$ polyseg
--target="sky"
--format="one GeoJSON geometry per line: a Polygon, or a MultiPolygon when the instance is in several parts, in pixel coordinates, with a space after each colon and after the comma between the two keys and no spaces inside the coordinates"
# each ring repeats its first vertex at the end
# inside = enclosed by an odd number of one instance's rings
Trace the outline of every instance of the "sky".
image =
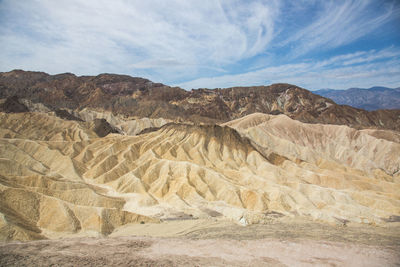
{"type": "Polygon", "coordinates": [[[312,90],[327,88],[344,89],[353,87],[366,88],[374,86],[400,87],[400,0],[307,0],[219,0],[56,0],[0,0],[0,72],[16,69],[46,72],[52,74],[69,72],[79,75],[96,75],[102,73],[126,74],[187,89],[198,88],[223,88],[235,86],[267,85],[280,82],[293,84],[312,90]]]}

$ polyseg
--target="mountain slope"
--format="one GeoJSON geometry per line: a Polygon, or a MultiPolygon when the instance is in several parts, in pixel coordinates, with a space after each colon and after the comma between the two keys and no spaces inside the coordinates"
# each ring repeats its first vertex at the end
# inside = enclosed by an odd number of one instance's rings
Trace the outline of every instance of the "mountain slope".
{"type": "Polygon", "coordinates": [[[375,130],[358,130],[345,126],[317,124],[308,124],[293,120],[285,115],[279,115],[277,116],[255,113],[250,115],[224,124],[235,129],[255,143],[257,147],[261,148],[269,153],[273,152],[280,155],[284,155],[293,161],[299,160],[318,165],[330,163],[334,165],[338,164],[361,170],[367,172],[378,169],[383,171],[390,175],[400,174],[400,144],[399,140],[400,136],[399,132],[385,131],[386,136],[382,136],[382,134],[375,130]]]}
{"type": "Polygon", "coordinates": [[[87,108],[99,111],[110,111],[115,114],[130,116],[179,120],[194,122],[218,123],[236,119],[255,112],[278,114],[282,113],[290,117],[304,122],[337,124],[360,128],[372,127],[385,129],[400,130],[400,110],[387,111],[383,110],[369,112],[347,106],[339,106],[329,99],[323,98],[297,86],[286,84],[276,84],[268,86],[240,87],[221,89],[203,89],[188,91],[175,87],[171,87],[156,83],[140,78],[135,78],[124,75],[103,74],[96,76],[84,76],[78,77],[72,74],[49,75],[44,73],[28,72],[17,70],[0,74],[0,97],[4,98],[16,95],[21,98],[26,98],[36,103],[41,103],[53,109],[66,108],[76,110],[87,108]]]}
{"type": "Polygon", "coordinates": [[[318,220],[341,223],[345,221],[383,224],[388,217],[400,215],[399,174],[395,169],[399,162],[391,157],[397,153],[399,144],[382,139],[342,126],[305,125],[280,115],[252,115],[224,126],[212,125],[193,125],[169,123],[156,130],[135,136],[111,134],[101,138],[90,128],[90,123],[60,119],[51,113],[1,113],[0,148],[0,235],[1,239],[32,239],[70,235],[107,235],[120,226],[128,223],[155,222],[161,219],[217,217],[236,221],[242,224],[266,222],[274,218],[269,215],[292,216],[303,216],[318,220]],[[252,128],[262,127],[264,132],[252,136],[252,128]],[[275,142],[266,147],[260,140],[271,140],[275,142]],[[287,153],[288,149],[302,152],[294,155],[287,153]],[[362,160],[362,165],[352,164],[349,158],[355,161],[362,160]],[[359,146],[365,146],[366,153],[359,153],[359,146]],[[297,136],[285,134],[287,127],[297,136]],[[327,148],[322,147],[327,141],[333,143],[327,148]],[[267,137],[268,131],[276,137],[267,137]],[[230,127],[237,127],[240,133],[230,127]],[[309,144],[299,144],[303,140],[309,144]]]}
{"type": "Polygon", "coordinates": [[[345,90],[340,90],[326,89],[314,91],[312,92],[314,93],[331,99],[337,103],[351,106],[367,110],[390,109],[400,109],[400,88],[393,89],[384,87],[373,87],[368,89],[356,88],[352,88],[345,90]]]}

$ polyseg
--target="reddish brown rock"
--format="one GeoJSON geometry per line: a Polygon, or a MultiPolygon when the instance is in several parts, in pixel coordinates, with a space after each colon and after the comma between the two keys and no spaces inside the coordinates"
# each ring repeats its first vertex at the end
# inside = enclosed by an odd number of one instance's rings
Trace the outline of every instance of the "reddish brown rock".
{"type": "Polygon", "coordinates": [[[103,74],[96,76],[82,76],[78,77],[70,73],[55,75],[50,75],[40,72],[27,72],[19,70],[15,70],[10,72],[0,73],[0,97],[4,98],[15,95],[21,98],[27,98],[34,102],[39,102],[56,109],[60,108],[81,109],[86,107],[95,109],[111,111],[122,115],[154,118],[181,119],[189,121],[207,123],[224,122],[257,112],[273,114],[278,114],[282,113],[294,119],[311,123],[321,123],[347,125],[356,128],[375,128],[400,130],[400,110],[379,110],[370,112],[348,106],[338,105],[330,99],[316,95],[305,89],[289,84],[275,84],[268,86],[238,87],[223,89],[202,89],[187,91],[177,87],[171,87],[141,78],[132,77],[125,75],[103,74]]]}

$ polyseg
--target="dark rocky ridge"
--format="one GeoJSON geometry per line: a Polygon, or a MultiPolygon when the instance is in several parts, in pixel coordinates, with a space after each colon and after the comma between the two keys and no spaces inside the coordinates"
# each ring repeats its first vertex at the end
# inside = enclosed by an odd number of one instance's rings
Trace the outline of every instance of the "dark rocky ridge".
{"type": "Polygon", "coordinates": [[[136,78],[125,75],[103,74],[96,76],[76,76],[70,73],[54,75],[50,75],[42,72],[30,72],[16,70],[0,74],[0,99],[15,95],[21,98],[27,98],[34,102],[40,102],[55,109],[66,108],[75,109],[88,108],[111,111],[116,114],[131,116],[174,119],[180,119],[192,122],[214,123],[224,122],[257,112],[277,114],[283,113],[294,119],[311,123],[322,123],[346,125],[357,128],[376,128],[400,130],[400,110],[381,110],[370,112],[348,106],[341,106],[329,99],[316,95],[309,91],[291,84],[275,84],[267,86],[238,87],[223,89],[202,89],[187,91],[177,87],[171,87],[141,78],[136,78]]]}

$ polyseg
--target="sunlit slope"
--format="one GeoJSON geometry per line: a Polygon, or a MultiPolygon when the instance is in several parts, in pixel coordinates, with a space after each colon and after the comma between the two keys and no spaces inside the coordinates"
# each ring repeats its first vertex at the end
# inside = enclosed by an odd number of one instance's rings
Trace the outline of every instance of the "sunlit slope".
{"type": "MultiPolygon", "coordinates": [[[[271,214],[279,213],[289,216],[306,216],[319,220],[334,222],[350,221],[368,223],[382,223],[384,218],[400,214],[400,186],[398,174],[390,175],[390,170],[400,163],[394,159],[390,164],[373,155],[371,161],[382,165],[362,167],[332,156],[312,142],[314,147],[277,137],[271,140],[285,140],[287,146],[269,141],[268,146],[252,136],[248,130],[258,126],[264,119],[258,116],[243,121],[243,125],[237,127],[248,139],[229,127],[168,124],[155,131],[135,136],[125,136],[114,133],[100,139],[87,127],[87,123],[71,121],[57,124],[61,119],[47,115],[46,119],[52,127],[42,139],[35,129],[39,119],[27,119],[37,115],[22,113],[2,115],[0,146],[0,168],[2,227],[0,231],[2,239],[35,238],[39,235],[55,235],[59,233],[78,233],[87,234],[91,231],[106,234],[118,226],[131,222],[145,222],[160,218],[165,219],[185,216],[198,217],[218,217],[236,220],[243,224],[269,221],[271,214]],[[309,150],[318,154],[314,156],[307,154],[309,150]],[[386,173],[378,168],[386,168],[386,173]],[[66,130],[72,133],[63,135],[66,130]]],[[[303,131],[305,135],[296,137],[297,142],[314,138],[313,133],[299,124],[292,127],[289,136],[303,131]]],[[[396,150],[396,143],[389,142],[384,151],[396,150]]],[[[280,132],[279,124],[269,126],[271,131],[280,132]]]]}
{"type": "Polygon", "coordinates": [[[87,122],[90,122],[96,119],[104,119],[113,126],[120,130],[120,132],[129,135],[135,135],[139,133],[148,128],[160,127],[171,121],[161,118],[125,118],[121,116],[115,115],[108,111],[99,111],[91,110],[86,108],[78,111],[76,110],[69,110],[70,113],[83,120],[87,122]]]}
{"type": "MultiPolygon", "coordinates": [[[[97,120],[105,120],[116,130],[121,134],[130,135],[135,135],[146,129],[160,127],[172,121],[162,118],[132,117],[128,117],[112,113],[112,112],[99,109],[97,110],[86,108],[80,110],[66,109],[59,109],[54,112],[52,110],[40,103],[35,103],[27,99],[16,99],[14,101],[23,105],[31,112],[32,112],[30,116],[36,117],[40,116],[45,119],[46,115],[39,115],[38,113],[46,114],[51,116],[54,115],[60,117],[61,119],[80,120],[85,122],[92,123],[97,120]]],[[[32,126],[35,127],[41,132],[49,129],[41,127],[39,123],[32,126]]],[[[6,99],[0,99],[0,105],[8,100],[6,99]]],[[[71,127],[66,127],[64,128],[68,129],[71,127]]]]}
{"type": "Polygon", "coordinates": [[[294,160],[298,159],[319,165],[330,163],[346,166],[369,172],[379,169],[385,172],[389,175],[394,175],[399,174],[400,168],[400,136],[398,132],[386,130],[358,130],[345,126],[317,124],[308,124],[293,120],[284,115],[271,115],[255,113],[243,118],[226,123],[225,125],[230,126],[249,138],[263,150],[269,152],[274,152],[294,160]]]}
{"type": "Polygon", "coordinates": [[[62,120],[56,117],[38,113],[7,114],[1,113],[0,146],[0,239],[7,240],[13,239],[22,240],[36,239],[45,236],[57,236],[61,234],[73,234],[79,233],[87,235],[107,234],[112,232],[114,228],[127,223],[136,222],[156,222],[157,220],[122,210],[125,203],[123,199],[106,196],[106,190],[97,186],[90,185],[83,181],[80,172],[82,164],[69,157],[60,149],[52,148],[51,143],[58,143],[62,147],[74,149],[65,144],[78,144],[77,141],[81,141],[80,146],[84,144],[83,140],[98,137],[90,129],[84,128],[90,124],[62,120]]]}
{"type": "Polygon", "coordinates": [[[98,136],[93,131],[88,128],[91,127],[87,124],[64,120],[50,114],[31,112],[24,113],[0,113],[0,137],[6,138],[17,139],[52,141],[72,141],[85,140],[98,136]]]}

